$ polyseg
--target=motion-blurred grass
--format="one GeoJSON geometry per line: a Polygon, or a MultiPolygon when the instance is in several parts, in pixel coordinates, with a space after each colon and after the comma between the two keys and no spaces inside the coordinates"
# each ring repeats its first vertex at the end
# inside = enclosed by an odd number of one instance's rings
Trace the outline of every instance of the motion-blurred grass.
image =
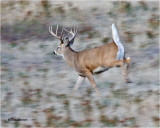
{"type": "Polygon", "coordinates": [[[82,2],[49,1],[45,0],[37,1],[1,1],[1,56],[1,86],[2,98],[1,111],[2,127],[126,127],[158,127],[160,119],[159,114],[159,49],[158,45],[159,37],[159,1],[141,1],[137,2],[121,1],[108,1],[82,2]],[[121,39],[125,48],[126,55],[131,57],[132,61],[129,72],[129,76],[132,81],[132,84],[125,84],[119,68],[114,68],[102,74],[95,76],[95,80],[103,98],[99,99],[88,81],[83,84],[73,97],[69,96],[73,87],[78,77],[78,75],[68,66],[65,63],[61,57],[55,57],[51,52],[58,47],[58,41],[49,34],[48,29],[49,24],[55,27],[58,23],[62,27],[70,28],[74,25],[78,26],[78,34],[72,47],[78,51],[99,46],[112,41],[111,25],[114,21],[117,25],[121,39]],[[28,121],[23,121],[11,122],[7,120],[12,117],[26,119],[28,121]]]}

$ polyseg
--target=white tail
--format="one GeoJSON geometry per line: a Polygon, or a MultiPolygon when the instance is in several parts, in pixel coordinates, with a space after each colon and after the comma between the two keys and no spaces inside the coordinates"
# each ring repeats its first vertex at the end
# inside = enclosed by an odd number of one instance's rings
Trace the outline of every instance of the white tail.
{"type": "Polygon", "coordinates": [[[112,36],[114,41],[118,47],[117,58],[115,59],[119,60],[123,60],[124,58],[124,48],[120,40],[116,27],[114,23],[112,25],[112,36]]]}

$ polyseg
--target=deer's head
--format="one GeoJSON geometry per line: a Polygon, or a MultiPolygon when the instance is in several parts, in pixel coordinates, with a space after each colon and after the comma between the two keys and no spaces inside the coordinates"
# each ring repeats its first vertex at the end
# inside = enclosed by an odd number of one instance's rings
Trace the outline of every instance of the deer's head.
{"type": "Polygon", "coordinates": [[[59,37],[57,33],[58,33],[58,24],[57,26],[56,32],[55,34],[52,30],[52,26],[49,26],[49,32],[55,37],[60,40],[60,43],[56,50],[55,50],[52,52],[56,55],[60,55],[63,56],[64,52],[66,47],[69,47],[73,44],[75,36],[76,36],[77,32],[77,28],[74,27],[74,29],[72,32],[72,27],[70,31],[69,31],[64,28],[62,28],[61,34],[59,37]],[[67,37],[64,33],[65,30],[68,34],[67,37]],[[72,36],[69,40],[69,34],[73,35],[72,36]]]}

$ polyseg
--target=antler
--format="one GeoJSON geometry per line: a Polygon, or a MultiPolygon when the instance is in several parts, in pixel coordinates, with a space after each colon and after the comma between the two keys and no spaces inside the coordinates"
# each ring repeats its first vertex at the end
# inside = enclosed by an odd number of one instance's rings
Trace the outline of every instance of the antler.
{"type": "Polygon", "coordinates": [[[53,36],[62,41],[63,34],[63,30],[62,28],[61,36],[59,36],[57,35],[58,29],[58,24],[57,26],[56,33],[57,34],[53,33],[52,26],[49,26],[49,31],[53,36]]]}
{"type": "Polygon", "coordinates": [[[64,28],[64,30],[72,35],[72,38],[68,41],[71,43],[73,43],[75,37],[77,33],[77,27],[74,26],[74,31],[72,31],[72,27],[70,31],[69,31],[64,28]]]}

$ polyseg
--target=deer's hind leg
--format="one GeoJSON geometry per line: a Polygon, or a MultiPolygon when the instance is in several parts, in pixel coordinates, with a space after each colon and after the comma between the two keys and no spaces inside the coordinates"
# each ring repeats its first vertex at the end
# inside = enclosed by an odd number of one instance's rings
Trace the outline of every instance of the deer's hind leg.
{"type": "Polygon", "coordinates": [[[125,64],[126,63],[125,60],[118,60],[120,61],[116,61],[114,64],[114,65],[119,67],[120,65],[121,68],[123,77],[126,83],[130,83],[131,82],[128,78],[128,72],[129,64],[128,62],[126,67],[125,64]]]}
{"type": "MultiPolygon", "coordinates": [[[[126,66],[126,74],[128,78],[128,70],[130,65],[130,61],[131,61],[130,57],[128,57],[124,59],[124,63],[128,64],[126,66]]],[[[131,83],[131,82],[127,77],[127,81],[125,82],[130,83],[131,83]]]]}
{"type": "Polygon", "coordinates": [[[128,78],[128,70],[127,67],[128,69],[127,65],[125,69],[124,63],[121,67],[123,76],[126,83],[130,83],[130,80],[128,78]]]}

